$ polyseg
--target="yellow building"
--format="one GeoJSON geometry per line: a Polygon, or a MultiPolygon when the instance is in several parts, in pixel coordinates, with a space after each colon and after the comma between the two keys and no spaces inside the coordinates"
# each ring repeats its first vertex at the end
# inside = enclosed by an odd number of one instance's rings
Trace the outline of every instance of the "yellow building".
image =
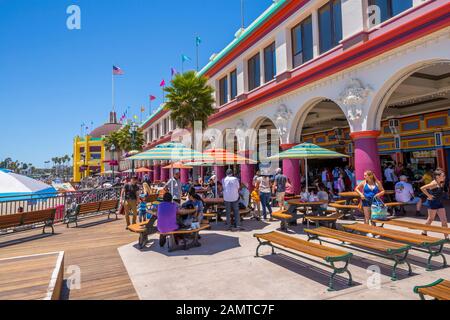
{"type": "Polygon", "coordinates": [[[112,132],[119,130],[122,126],[117,121],[115,112],[110,112],[110,121],[92,131],[89,135],[82,137],[77,136],[74,140],[74,155],[73,182],[79,182],[83,178],[96,174],[101,174],[105,172],[105,170],[110,170],[110,166],[106,161],[111,160],[111,156],[105,147],[104,139],[112,132]]]}

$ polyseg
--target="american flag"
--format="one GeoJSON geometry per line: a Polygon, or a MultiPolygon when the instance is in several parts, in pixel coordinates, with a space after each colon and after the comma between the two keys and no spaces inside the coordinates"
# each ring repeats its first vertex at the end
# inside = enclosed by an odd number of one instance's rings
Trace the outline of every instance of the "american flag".
{"type": "Polygon", "coordinates": [[[113,75],[122,75],[124,74],[123,70],[116,66],[113,66],[113,75]]]}

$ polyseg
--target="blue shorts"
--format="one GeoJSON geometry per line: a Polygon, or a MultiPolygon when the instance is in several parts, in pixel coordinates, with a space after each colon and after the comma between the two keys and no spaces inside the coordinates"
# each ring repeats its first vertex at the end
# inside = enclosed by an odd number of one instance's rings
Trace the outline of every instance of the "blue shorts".
{"type": "Polygon", "coordinates": [[[363,200],[362,199],[362,204],[364,208],[370,208],[372,206],[374,199],[375,198],[367,198],[363,200]]]}
{"type": "Polygon", "coordinates": [[[432,210],[436,210],[443,209],[444,207],[443,203],[439,200],[428,200],[424,203],[424,207],[425,206],[432,210]]]}

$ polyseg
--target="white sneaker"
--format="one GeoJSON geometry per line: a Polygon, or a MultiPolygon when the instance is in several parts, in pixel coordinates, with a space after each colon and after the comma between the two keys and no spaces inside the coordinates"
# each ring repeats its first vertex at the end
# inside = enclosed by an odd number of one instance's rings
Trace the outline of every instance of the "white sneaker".
{"type": "Polygon", "coordinates": [[[374,238],[374,235],[372,233],[368,233],[367,236],[367,237],[372,238],[374,238]]]}

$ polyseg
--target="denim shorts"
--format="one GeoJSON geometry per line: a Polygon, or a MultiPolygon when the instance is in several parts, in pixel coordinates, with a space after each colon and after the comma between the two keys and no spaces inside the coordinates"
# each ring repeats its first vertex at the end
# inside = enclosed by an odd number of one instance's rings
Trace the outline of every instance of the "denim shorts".
{"type": "Polygon", "coordinates": [[[362,201],[363,207],[368,208],[370,208],[372,206],[374,199],[375,198],[367,198],[363,200],[362,201]]]}
{"type": "Polygon", "coordinates": [[[439,200],[427,200],[424,204],[424,206],[428,207],[429,209],[434,210],[443,209],[444,207],[443,203],[439,200]]]}

